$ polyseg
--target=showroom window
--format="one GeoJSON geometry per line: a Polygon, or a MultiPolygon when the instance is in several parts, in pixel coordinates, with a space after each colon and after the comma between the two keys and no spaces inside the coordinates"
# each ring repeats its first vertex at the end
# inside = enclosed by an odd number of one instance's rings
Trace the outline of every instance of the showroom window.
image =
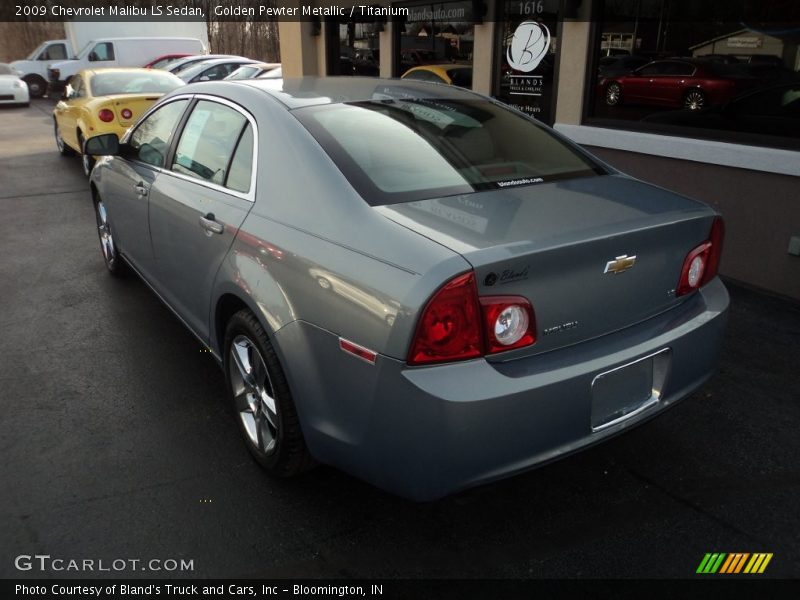
{"type": "Polygon", "coordinates": [[[365,18],[356,19],[331,19],[326,21],[327,61],[327,74],[343,76],[366,76],[375,77],[379,76],[380,66],[379,37],[380,32],[384,30],[384,23],[381,19],[365,18]]]}
{"type": "Polygon", "coordinates": [[[800,148],[800,3],[783,0],[735,0],[700,2],[693,0],[606,0],[601,2],[594,41],[586,119],[586,124],[775,147],[800,148]]]}
{"type": "Polygon", "coordinates": [[[446,83],[471,88],[474,40],[474,24],[477,17],[474,13],[475,3],[470,0],[452,2],[410,2],[399,3],[394,6],[408,8],[408,15],[396,20],[393,68],[396,76],[401,77],[408,73],[412,78],[446,83]]]}

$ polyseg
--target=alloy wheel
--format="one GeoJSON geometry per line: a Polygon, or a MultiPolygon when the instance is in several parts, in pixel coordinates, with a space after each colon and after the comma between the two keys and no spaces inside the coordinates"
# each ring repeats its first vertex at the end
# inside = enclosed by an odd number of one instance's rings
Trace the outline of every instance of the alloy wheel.
{"type": "Polygon", "coordinates": [[[106,265],[112,271],[116,262],[116,249],[114,243],[113,237],[107,217],[107,212],[104,204],[102,200],[98,199],[95,203],[95,208],[98,231],[101,247],[106,265]]]}
{"type": "Polygon", "coordinates": [[[684,103],[684,107],[690,110],[700,110],[705,108],[706,102],[705,94],[699,90],[693,90],[686,94],[684,103]]]}
{"type": "Polygon", "coordinates": [[[235,409],[240,420],[247,438],[254,448],[262,455],[271,455],[275,450],[278,434],[279,421],[277,411],[277,405],[271,380],[264,360],[254,343],[246,335],[237,335],[230,346],[229,361],[230,380],[235,409]]]}
{"type": "Polygon", "coordinates": [[[616,105],[619,103],[621,96],[621,90],[619,85],[615,83],[611,83],[608,87],[606,93],[606,101],[607,105],[612,106],[616,105]]]}

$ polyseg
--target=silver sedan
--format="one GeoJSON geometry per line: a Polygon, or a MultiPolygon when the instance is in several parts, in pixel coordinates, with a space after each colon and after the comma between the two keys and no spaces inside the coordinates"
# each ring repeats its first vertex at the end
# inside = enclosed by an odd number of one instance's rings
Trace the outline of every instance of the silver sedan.
{"type": "Polygon", "coordinates": [[[696,390],[713,373],[726,321],[728,294],[717,276],[724,222],[709,206],[625,176],[541,124],[491,99],[465,90],[411,81],[347,78],[314,78],[204,83],[186,86],[162,98],[119,143],[115,135],[89,138],[84,151],[101,157],[90,178],[104,260],[112,275],[135,271],[210,351],[224,371],[230,400],[249,452],[272,474],[290,477],[317,462],[333,465],[393,492],[422,501],[529,469],[606,439],[661,413],[696,390]]]}

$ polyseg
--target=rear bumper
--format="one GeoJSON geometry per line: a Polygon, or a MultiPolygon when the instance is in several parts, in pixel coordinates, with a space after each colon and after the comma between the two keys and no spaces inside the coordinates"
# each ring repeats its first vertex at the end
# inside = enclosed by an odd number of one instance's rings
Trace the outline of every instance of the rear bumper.
{"type": "Polygon", "coordinates": [[[431,500],[459,490],[527,470],[611,437],[656,415],[697,389],[713,372],[721,346],[729,300],[723,284],[717,278],[677,308],[632,327],[597,339],[537,356],[496,364],[481,359],[439,366],[410,368],[400,361],[380,356],[374,366],[340,351],[335,335],[301,322],[290,323],[276,334],[278,344],[297,403],[302,426],[310,451],[318,460],[338,467],[391,492],[417,500],[431,500]],[[600,374],[661,351],[668,359],[667,371],[659,399],[630,417],[598,430],[592,428],[593,380],[600,374]]]}
{"type": "Polygon", "coordinates": [[[0,90],[0,104],[27,104],[30,99],[27,85],[23,85],[22,87],[4,90],[0,90]]]}

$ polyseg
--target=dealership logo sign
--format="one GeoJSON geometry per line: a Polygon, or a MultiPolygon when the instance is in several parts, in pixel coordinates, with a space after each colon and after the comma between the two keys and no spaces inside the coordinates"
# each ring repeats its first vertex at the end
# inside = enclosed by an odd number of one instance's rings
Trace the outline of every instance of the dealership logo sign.
{"type": "Polygon", "coordinates": [[[529,73],[536,69],[548,51],[550,44],[550,32],[545,25],[532,21],[524,21],[516,28],[507,51],[507,62],[515,70],[529,73]]]}

